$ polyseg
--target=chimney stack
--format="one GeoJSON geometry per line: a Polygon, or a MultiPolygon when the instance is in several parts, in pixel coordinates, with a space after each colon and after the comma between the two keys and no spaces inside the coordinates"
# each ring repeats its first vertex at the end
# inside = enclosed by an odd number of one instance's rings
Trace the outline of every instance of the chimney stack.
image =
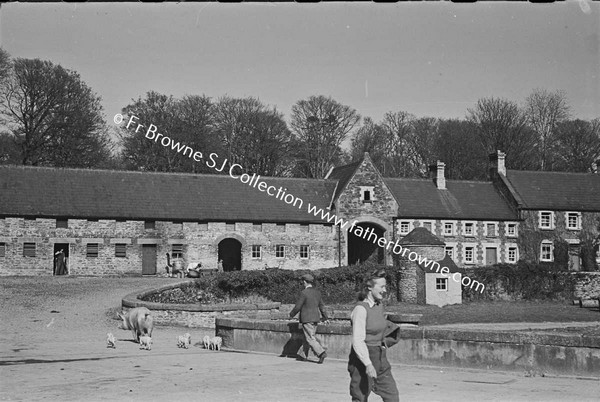
{"type": "Polygon", "coordinates": [[[445,172],[445,163],[438,160],[436,164],[429,165],[430,179],[431,177],[439,190],[446,189],[445,172]]]}
{"type": "Polygon", "coordinates": [[[496,174],[500,174],[506,176],[505,158],[506,154],[498,149],[495,153],[489,154],[489,161],[490,179],[492,179],[496,174]]]}

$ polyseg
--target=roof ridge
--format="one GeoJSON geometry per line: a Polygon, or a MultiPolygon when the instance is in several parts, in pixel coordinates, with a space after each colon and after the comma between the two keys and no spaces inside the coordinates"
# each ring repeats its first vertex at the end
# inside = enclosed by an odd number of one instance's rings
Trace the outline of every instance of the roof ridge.
{"type": "Polygon", "coordinates": [[[530,173],[543,174],[560,174],[571,175],[592,176],[590,177],[596,176],[600,177],[600,175],[596,173],[586,172],[576,172],[554,171],[543,171],[529,170],[525,170],[507,169],[507,173],[510,172],[530,173]]]}
{"type": "MultiPolygon", "coordinates": [[[[96,172],[116,173],[135,174],[147,174],[168,175],[191,176],[196,177],[200,176],[205,177],[231,177],[227,174],[207,173],[177,172],[161,172],[151,171],[129,170],[106,169],[92,168],[53,167],[49,166],[10,165],[9,163],[4,165],[0,165],[0,168],[20,168],[26,170],[30,169],[45,170],[64,170],[73,171],[96,172]]],[[[272,179],[301,180],[315,182],[327,182],[334,183],[338,180],[332,179],[300,178],[296,177],[274,176],[268,176],[259,175],[261,178],[272,179]]],[[[246,173],[252,176],[253,173],[246,173]]]]}

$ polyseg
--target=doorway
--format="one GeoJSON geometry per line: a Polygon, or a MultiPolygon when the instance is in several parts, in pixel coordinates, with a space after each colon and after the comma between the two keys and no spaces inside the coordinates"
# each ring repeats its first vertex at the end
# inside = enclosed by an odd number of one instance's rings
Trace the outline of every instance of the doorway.
{"type": "Polygon", "coordinates": [[[70,270],[69,264],[70,244],[68,243],[54,243],[53,252],[53,275],[59,276],[60,275],[65,275],[69,274],[70,270]]]}
{"type": "Polygon", "coordinates": [[[154,244],[142,244],[142,275],[155,275],[157,272],[157,246],[154,244]]]}
{"type": "Polygon", "coordinates": [[[486,250],[486,256],[485,265],[493,265],[497,263],[497,248],[493,247],[487,247],[486,250]]]}
{"type": "Polygon", "coordinates": [[[364,262],[372,256],[378,264],[383,264],[385,261],[385,249],[376,244],[379,238],[385,238],[385,230],[378,225],[364,222],[356,225],[352,232],[348,231],[348,265],[356,264],[364,262]],[[376,242],[372,242],[374,238],[376,242]]]}
{"type": "Polygon", "coordinates": [[[218,243],[218,259],[222,261],[223,271],[228,272],[237,270],[241,270],[242,266],[241,254],[241,250],[242,244],[237,240],[233,238],[227,238],[218,243]]]}

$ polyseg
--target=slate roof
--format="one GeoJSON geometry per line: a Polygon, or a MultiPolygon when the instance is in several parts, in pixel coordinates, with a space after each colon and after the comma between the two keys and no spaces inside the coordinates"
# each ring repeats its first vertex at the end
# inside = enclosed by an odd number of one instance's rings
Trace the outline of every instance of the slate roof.
{"type": "Polygon", "coordinates": [[[303,200],[303,206],[299,209],[227,175],[163,173],[12,166],[0,165],[0,216],[31,216],[73,218],[163,220],[186,221],[249,221],[272,222],[323,223],[307,211],[308,203],[324,208],[328,207],[336,182],[331,180],[261,177],[268,185],[286,188],[286,192],[303,200]]]}
{"type": "Polygon", "coordinates": [[[582,173],[553,172],[507,170],[507,178],[515,192],[515,197],[523,209],[575,210],[580,211],[600,211],[600,174],[582,173]]]}
{"type": "Polygon", "coordinates": [[[397,244],[404,245],[435,245],[444,246],[445,243],[427,229],[423,227],[419,227],[414,229],[401,239],[397,244]]]}
{"type": "Polygon", "coordinates": [[[490,182],[446,180],[446,190],[438,190],[433,180],[421,179],[391,178],[383,178],[398,203],[398,217],[407,218],[495,220],[516,220],[517,216],[490,182]]]}
{"type": "Polygon", "coordinates": [[[334,168],[331,172],[327,178],[328,179],[339,181],[334,195],[334,199],[338,198],[345,188],[347,184],[351,179],[357,169],[361,164],[363,160],[359,160],[359,161],[346,165],[334,168]]]}
{"type": "MultiPolygon", "coordinates": [[[[457,272],[463,274],[465,273],[465,270],[458,267],[449,255],[446,254],[444,258],[438,262],[441,267],[447,267],[450,273],[455,273],[457,272]]],[[[431,269],[432,265],[425,267],[424,264],[416,264],[426,273],[436,273],[435,268],[431,269]]]]}

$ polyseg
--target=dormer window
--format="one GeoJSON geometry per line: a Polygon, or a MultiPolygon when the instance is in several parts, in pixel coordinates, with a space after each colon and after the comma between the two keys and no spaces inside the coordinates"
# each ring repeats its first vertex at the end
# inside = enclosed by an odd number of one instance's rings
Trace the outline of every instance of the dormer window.
{"type": "Polygon", "coordinates": [[[360,187],[361,201],[364,203],[372,203],[374,199],[374,187],[372,186],[362,186],[360,187]]]}

